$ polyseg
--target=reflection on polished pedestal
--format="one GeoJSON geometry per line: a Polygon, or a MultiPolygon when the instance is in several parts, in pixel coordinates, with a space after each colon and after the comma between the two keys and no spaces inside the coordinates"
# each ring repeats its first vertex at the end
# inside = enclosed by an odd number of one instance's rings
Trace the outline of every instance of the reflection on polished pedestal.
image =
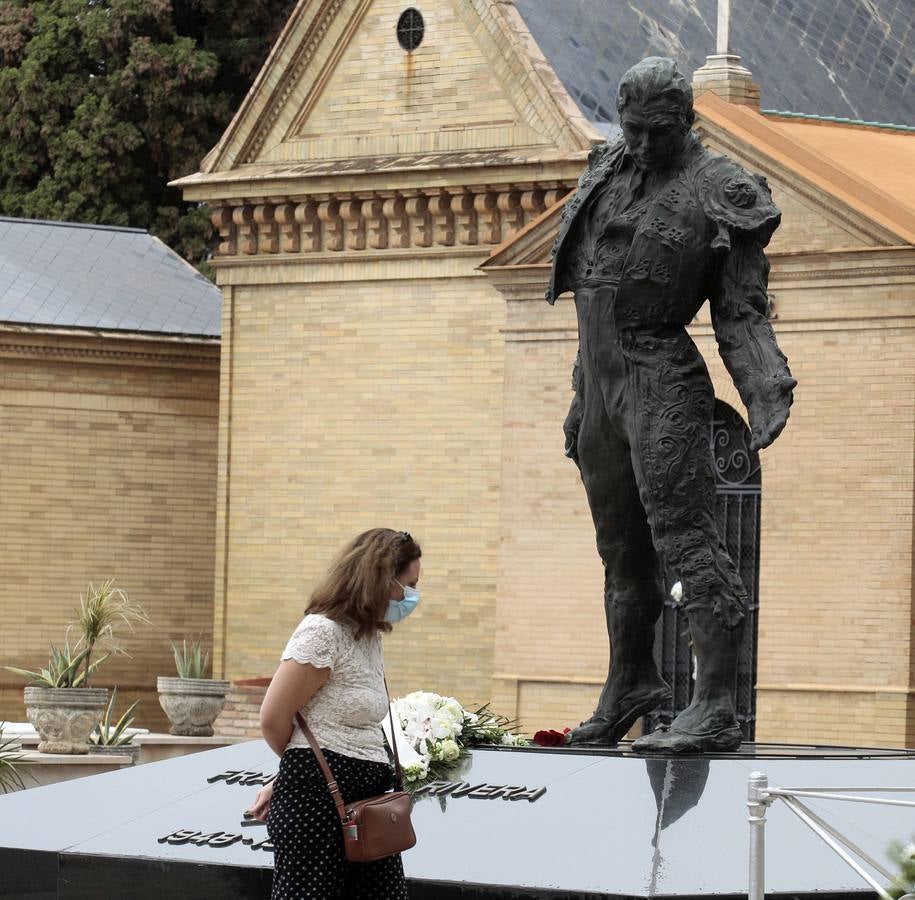
{"type": "MultiPolygon", "coordinates": [[[[403,856],[413,900],[504,898],[735,897],[746,894],[748,857],[747,784],[751,771],[763,771],[773,787],[915,786],[915,754],[904,751],[750,744],[727,756],[667,759],[635,757],[623,743],[617,750],[480,748],[460,775],[461,783],[417,798],[413,816],[419,844],[403,856]]],[[[126,896],[123,885],[130,884],[130,897],[265,897],[269,892],[272,858],[265,827],[241,826],[242,813],[259,787],[276,772],[276,758],[261,740],[0,797],[0,897],[87,898],[126,896]]],[[[767,892],[820,899],[865,895],[864,883],[778,803],[767,814],[767,892]]],[[[914,827],[909,809],[812,801],[818,813],[876,858],[883,859],[890,840],[909,840],[914,827]]]]}

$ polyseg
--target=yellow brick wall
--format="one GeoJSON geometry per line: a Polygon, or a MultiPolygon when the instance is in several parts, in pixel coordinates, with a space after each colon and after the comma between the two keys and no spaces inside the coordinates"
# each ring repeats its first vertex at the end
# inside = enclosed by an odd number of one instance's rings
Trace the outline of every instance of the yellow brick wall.
{"type": "MultiPolygon", "coordinates": [[[[913,686],[911,661],[913,436],[912,279],[874,284],[875,277],[806,281],[780,276],[778,260],[772,286],[778,298],[778,336],[800,384],[788,428],[773,447],[762,454],[763,485],[757,739],[900,745],[912,740],[915,719],[907,709],[913,686]]],[[[589,714],[606,672],[608,650],[602,607],[602,579],[587,502],[574,465],[562,456],[562,423],[570,400],[569,375],[576,348],[574,309],[569,299],[550,309],[531,293],[532,300],[509,300],[507,321],[502,547],[497,625],[496,683],[499,702],[522,717],[529,728],[570,726],[589,714]]],[[[719,359],[705,315],[692,331],[709,365],[719,398],[743,411],[719,359]]],[[[808,268],[827,266],[823,259],[811,259],[808,268]]]]}
{"type": "MultiPolygon", "coordinates": [[[[227,479],[219,514],[224,537],[216,606],[226,612],[216,628],[224,634],[224,664],[228,678],[246,678],[272,674],[287,638],[301,617],[310,590],[339,548],[359,531],[379,525],[408,530],[424,545],[421,607],[385,641],[392,692],[423,689],[453,692],[469,703],[490,699],[498,558],[504,302],[483,276],[431,277],[448,263],[417,263],[392,261],[373,281],[360,281],[358,260],[345,269],[352,281],[339,281],[231,287],[225,311],[232,337],[223,341],[223,376],[232,389],[223,393],[227,479]]],[[[458,270],[471,274],[483,256],[461,258],[458,270]]],[[[246,278],[222,270],[222,281],[246,278]]]]}
{"type": "MultiPolygon", "coordinates": [[[[0,561],[0,663],[33,669],[47,665],[48,642],[61,643],[87,584],[111,577],[148,611],[154,626],[142,626],[123,642],[132,658],[109,659],[93,679],[98,686],[118,685],[125,704],[140,696],[137,724],[160,730],[167,725],[154,692],[157,674],[174,674],[168,639],[188,634],[211,640],[215,503],[218,346],[198,352],[207,359],[183,370],[180,362],[132,364],[117,360],[88,362],[56,352],[54,356],[9,356],[0,340],[0,531],[5,539],[0,561]]],[[[0,720],[25,721],[21,679],[0,669],[0,720]]],[[[123,343],[96,339],[89,344],[94,349],[117,350],[123,343]]],[[[59,349],[65,342],[53,335],[44,344],[59,349]]]]}

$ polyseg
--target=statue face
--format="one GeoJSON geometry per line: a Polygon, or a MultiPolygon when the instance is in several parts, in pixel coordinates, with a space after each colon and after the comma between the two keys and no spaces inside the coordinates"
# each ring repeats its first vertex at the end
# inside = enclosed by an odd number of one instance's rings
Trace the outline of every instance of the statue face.
{"type": "Polygon", "coordinates": [[[621,121],[624,138],[638,168],[644,171],[655,171],[670,168],[684,148],[688,131],[684,131],[679,108],[668,104],[652,104],[644,107],[631,102],[622,112],[621,121]]]}

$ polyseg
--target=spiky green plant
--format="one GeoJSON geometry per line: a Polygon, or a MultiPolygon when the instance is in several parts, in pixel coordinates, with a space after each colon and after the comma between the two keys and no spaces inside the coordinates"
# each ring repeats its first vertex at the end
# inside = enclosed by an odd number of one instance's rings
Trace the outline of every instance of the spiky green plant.
{"type": "Polygon", "coordinates": [[[85,675],[85,685],[89,687],[89,678],[94,668],[91,663],[92,654],[97,644],[104,644],[110,652],[130,656],[115,640],[115,626],[121,622],[133,633],[135,623],[151,624],[147,615],[141,606],[132,602],[124,590],[114,587],[114,578],[103,582],[97,588],[90,582],[85,596],[81,596],[80,610],[77,623],[80,631],[80,639],[78,644],[88,651],[84,659],[85,675]]]}
{"type": "Polygon", "coordinates": [[[187,640],[183,639],[180,646],[173,642],[172,647],[177,671],[179,678],[197,679],[205,678],[209,663],[209,652],[204,653],[199,639],[188,644],[187,640]]]}
{"type": "Polygon", "coordinates": [[[132,714],[140,701],[138,700],[131,704],[119,719],[114,724],[112,721],[117,701],[117,688],[115,687],[112,691],[105,711],[100,721],[96,726],[89,738],[90,743],[97,746],[125,746],[132,742],[133,735],[124,733],[130,726],[134,718],[132,714]]]}
{"type": "Polygon", "coordinates": [[[4,666],[7,670],[24,677],[33,685],[51,688],[73,688],[85,686],[86,679],[111,655],[107,653],[92,663],[87,665],[89,649],[85,647],[77,652],[70,647],[69,640],[66,640],[62,649],[51,644],[48,667],[34,671],[11,666],[4,666]]]}
{"type": "Polygon", "coordinates": [[[17,768],[23,758],[19,744],[11,738],[3,738],[3,727],[4,723],[0,722],[0,793],[5,793],[23,789],[25,785],[21,774],[17,768]]]}

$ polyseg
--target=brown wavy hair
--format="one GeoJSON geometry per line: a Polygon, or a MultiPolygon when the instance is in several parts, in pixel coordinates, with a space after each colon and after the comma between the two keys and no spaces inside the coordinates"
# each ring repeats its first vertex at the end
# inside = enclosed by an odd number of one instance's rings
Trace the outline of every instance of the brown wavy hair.
{"type": "Polygon", "coordinates": [[[391,595],[391,582],[415,560],[422,556],[421,548],[409,533],[385,528],[376,528],[361,533],[342,550],[310,597],[305,613],[319,613],[335,621],[352,623],[355,627],[355,635],[357,639],[367,636],[375,630],[390,631],[392,626],[383,620],[391,595]]]}

